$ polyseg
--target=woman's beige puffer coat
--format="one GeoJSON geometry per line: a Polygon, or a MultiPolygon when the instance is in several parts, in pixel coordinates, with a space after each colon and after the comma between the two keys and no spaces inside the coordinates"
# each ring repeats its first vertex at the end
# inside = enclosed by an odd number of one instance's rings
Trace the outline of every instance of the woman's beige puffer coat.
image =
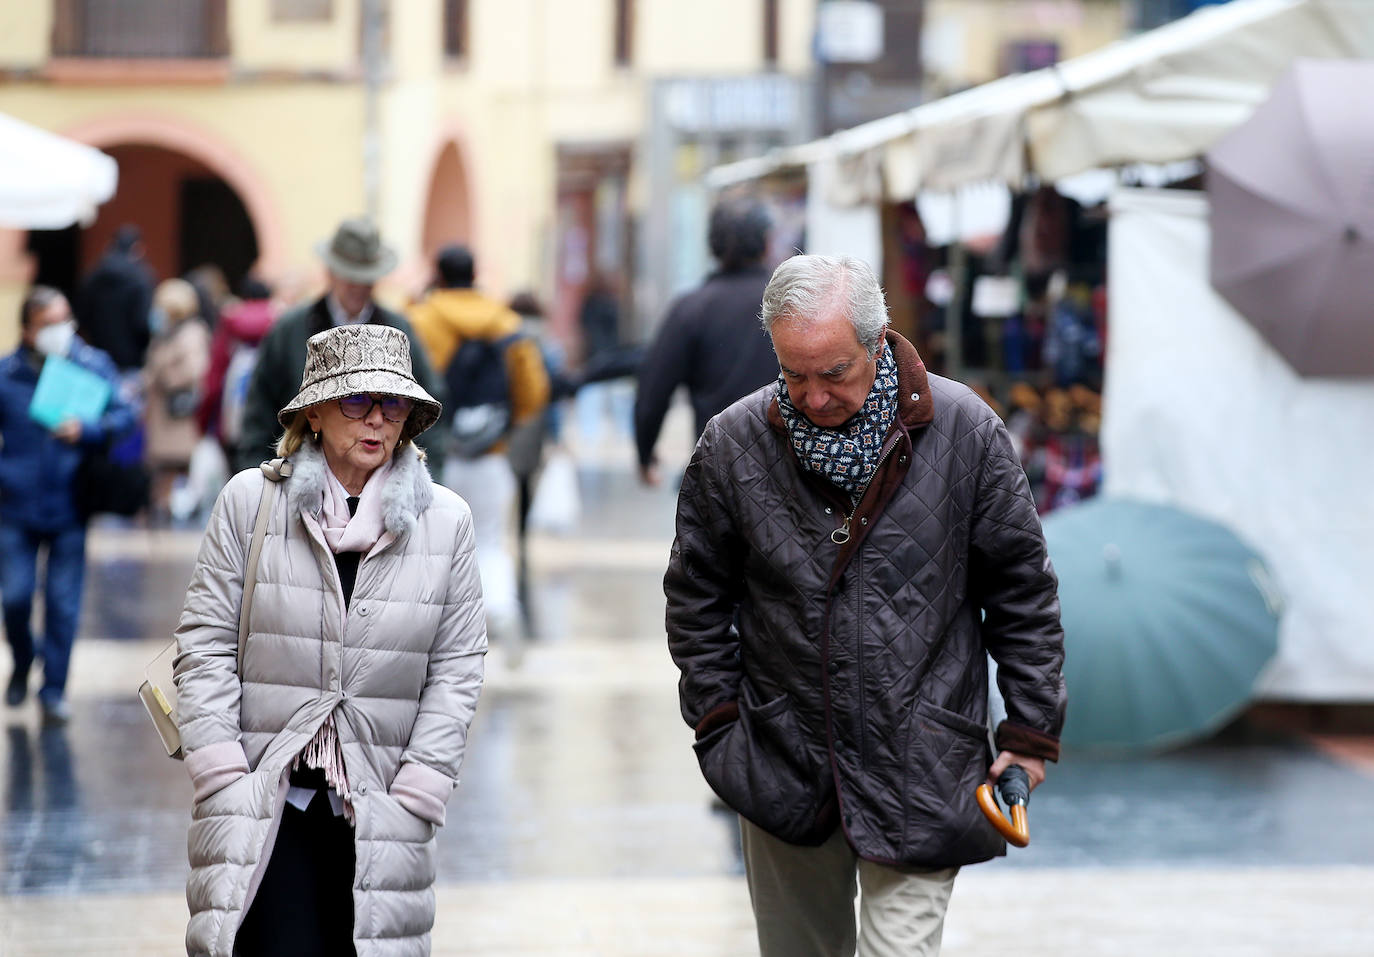
{"type": "Polygon", "coordinates": [[[332,711],[336,718],[355,814],[354,934],[358,957],[427,955],[434,916],[434,830],[443,823],[445,801],[456,783],[480,689],[487,644],[470,509],[455,493],[434,484],[413,445],[398,454],[384,490],[385,533],[361,561],[347,615],[335,564],[319,523],[327,467],[321,454],[308,445],[292,457],[293,474],[280,485],[261,555],[241,676],[236,669],[239,613],[248,545],[266,477],[257,469],[238,474],[226,485],[210,518],[177,633],[180,653],[176,665],[180,729],[195,793],[189,848],[187,954],[230,957],[235,935],[265,868],[284,806],[288,767],[332,711]]]}

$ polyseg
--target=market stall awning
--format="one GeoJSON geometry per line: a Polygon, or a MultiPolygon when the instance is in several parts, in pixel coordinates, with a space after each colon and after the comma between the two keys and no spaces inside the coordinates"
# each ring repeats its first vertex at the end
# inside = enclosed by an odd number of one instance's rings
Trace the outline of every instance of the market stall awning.
{"type": "Polygon", "coordinates": [[[114,195],[117,181],[117,165],[114,159],[98,150],[0,113],[0,227],[16,229],[60,229],[93,219],[97,207],[114,195]]]}
{"type": "Polygon", "coordinates": [[[1234,0],[1226,5],[1205,7],[1182,19],[1043,70],[1010,76],[814,141],[714,169],[707,176],[708,185],[719,188],[826,160],[865,170],[880,169],[887,199],[911,199],[920,191],[991,181],[1019,186],[1029,172],[1049,181],[1090,169],[1129,163],[1164,163],[1196,157],[1243,120],[1264,100],[1274,81],[1295,58],[1374,58],[1374,3],[1369,0],[1234,0]]]}

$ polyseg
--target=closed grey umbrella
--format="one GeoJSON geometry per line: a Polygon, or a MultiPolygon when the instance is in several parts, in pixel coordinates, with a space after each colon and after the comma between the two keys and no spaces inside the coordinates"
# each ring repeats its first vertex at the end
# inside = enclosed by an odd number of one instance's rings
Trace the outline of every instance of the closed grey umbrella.
{"type": "Polygon", "coordinates": [[[1374,376],[1374,122],[1374,61],[1298,60],[1276,83],[1268,100],[1243,124],[1219,142],[1208,154],[1207,188],[1211,207],[1211,278],[1213,287],[1262,334],[1301,376],[1374,376]]]}

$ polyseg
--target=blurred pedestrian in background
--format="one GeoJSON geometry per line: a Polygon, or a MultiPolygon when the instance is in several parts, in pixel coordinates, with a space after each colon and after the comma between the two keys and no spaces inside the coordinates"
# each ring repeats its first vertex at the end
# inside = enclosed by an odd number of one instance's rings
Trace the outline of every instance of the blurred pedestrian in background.
{"type": "Polygon", "coordinates": [[[703,776],[740,816],[745,866],[763,957],[829,957],[856,952],[862,957],[938,954],[949,895],[959,867],[1004,853],[1005,842],[980,814],[974,791],[1014,763],[1026,768],[1033,788],[1058,754],[1064,702],[1057,585],[1027,484],[1000,419],[969,388],[928,373],[913,346],[889,328],[884,296],[871,270],[859,260],[798,255],[779,266],[764,292],[762,315],[782,371],[777,381],[734,404],[709,423],[684,476],[666,587],[668,644],[680,671],[681,714],[694,729],[703,776]],[[988,744],[988,653],[995,659],[1008,716],[995,730],[1000,754],[993,761],[988,744]],[[855,886],[860,890],[860,920],[855,927],[855,886]]]}
{"type": "Polygon", "coordinates": [[[469,248],[452,244],[441,249],[436,258],[437,287],[409,311],[416,331],[436,369],[443,369],[448,405],[445,416],[443,484],[459,493],[473,509],[479,566],[490,629],[498,639],[520,640],[520,606],[510,532],[516,487],[506,452],[511,431],[541,415],[549,400],[549,380],[537,341],[523,334],[520,317],[503,303],[475,289],[475,260],[469,248]]]}
{"type": "Polygon", "coordinates": [[[643,354],[643,344],[625,344],[621,335],[621,296],[623,285],[621,276],[599,268],[589,275],[578,316],[582,339],[582,352],[576,394],[577,431],[584,446],[594,447],[605,438],[617,439],[632,432],[632,393],[627,382],[616,382],[635,375],[643,354]]]}
{"type": "Polygon", "coordinates": [[[244,657],[237,658],[246,548],[268,480],[260,470],[242,472],[228,482],[210,518],[178,629],[177,683],[185,763],[194,787],[190,856],[188,954],[257,957],[394,953],[427,954],[434,917],[435,834],[456,781],[481,687],[486,640],[469,508],[455,494],[434,484],[412,440],[439,419],[440,404],[413,378],[408,337],[401,330],[377,324],[353,324],[312,336],[300,390],[279,412],[286,431],[276,450],[291,463],[273,505],[258,569],[244,657]]]}
{"type": "Polygon", "coordinates": [[[775,379],[778,365],[768,338],[758,323],[760,304],[769,275],[763,263],[771,224],[765,207],[753,198],[724,200],[713,209],[709,225],[709,246],[719,266],[698,288],[674,301],[639,367],[634,420],[640,479],[649,486],[661,482],[654,450],[672,396],[680,384],[688,387],[696,425],[696,435],[700,435],[710,418],[736,400],[775,379]]]}
{"type": "Polygon", "coordinates": [[[620,325],[620,301],[618,285],[614,277],[598,269],[590,276],[579,312],[579,322],[583,336],[583,365],[593,367],[607,356],[615,355],[621,344],[620,325]]]}
{"type": "Polygon", "coordinates": [[[44,675],[38,698],[46,724],[63,724],[68,718],[65,689],[81,604],[84,577],[86,526],[72,491],[83,455],[134,425],[135,412],[120,395],[118,373],[109,356],[81,341],[67,300],[54,288],[35,286],[20,306],[20,347],[0,361],[0,592],[3,596],[4,625],[15,665],[6,690],[6,703],[13,708],[24,701],[36,648],[31,623],[39,552],[45,550],[44,633],[41,643],[44,675]],[[104,412],[92,423],[69,417],[50,430],[28,414],[43,367],[50,357],[59,357],[105,380],[113,391],[104,412]]]}
{"type": "Polygon", "coordinates": [[[220,444],[226,456],[232,456],[241,437],[245,405],[260,343],[275,321],[277,313],[270,286],[250,275],[241,282],[237,301],[230,302],[223,308],[211,342],[210,358],[197,415],[198,424],[203,434],[214,437],[220,444]]]}
{"type": "Polygon", "coordinates": [[[223,270],[215,263],[205,263],[186,272],[183,278],[192,285],[197,295],[199,316],[213,332],[218,326],[219,316],[223,307],[231,298],[231,290],[223,270]]]}
{"type": "Polygon", "coordinates": [[[175,481],[185,477],[201,431],[196,418],[204,380],[209,365],[210,331],[199,315],[200,304],[193,285],[179,278],[162,281],[154,293],[154,311],[161,316],[161,327],[149,346],[143,377],[145,442],[143,456],[151,472],[150,519],[154,524],[166,524],[170,519],[169,502],[175,481]]]}
{"type": "Polygon", "coordinates": [[[77,290],[74,303],[81,336],[86,343],[106,353],[124,376],[135,376],[141,372],[151,336],[149,321],[155,277],[144,261],[144,249],[140,230],[135,225],[125,224],[118,228],[105,253],[77,290]]]}
{"type": "Polygon", "coordinates": [[[568,375],[566,352],[561,344],[548,333],[543,308],[531,292],[525,291],[513,296],[508,307],[520,317],[522,335],[537,346],[549,381],[549,401],[543,411],[513,426],[508,442],[508,458],[516,480],[518,497],[517,512],[518,555],[524,557],[529,515],[537,476],[543,463],[546,446],[560,440],[562,411],[558,404],[576,393],[576,385],[568,375]]]}
{"type": "MultiPolygon", "coordinates": [[[[442,384],[435,375],[407,319],[378,305],[372,298],[375,283],[394,269],[398,259],[394,251],[384,244],[375,226],[367,219],[349,219],[341,222],[331,239],[315,246],[329,274],[329,290],[322,298],[284,314],[262,340],[243,413],[242,433],[232,461],[237,470],[254,468],[270,453],[280,432],[275,413],[291,398],[293,383],[299,381],[305,362],[307,340],[314,334],[340,325],[377,324],[401,329],[411,341],[411,359],[417,381],[431,394],[442,397],[442,384]]],[[[427,446],[431,467],[437,471],[442,463],[442,449],[427,446]]]]}

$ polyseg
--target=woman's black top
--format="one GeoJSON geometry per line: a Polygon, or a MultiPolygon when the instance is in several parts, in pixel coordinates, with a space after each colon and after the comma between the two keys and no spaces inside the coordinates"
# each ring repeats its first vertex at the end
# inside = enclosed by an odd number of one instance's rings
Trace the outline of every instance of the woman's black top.
{"type": "MultiPolygon", "coordinates": [[[[357,551],[335,553],[335,560],[343,592],[345,603],[345,609],[349,606],[362,553],[357,551]]],[[[354,515],[358,506],[359,498],[355,496],[351,496],[346,499],[350,515],[354,515]]]]}

